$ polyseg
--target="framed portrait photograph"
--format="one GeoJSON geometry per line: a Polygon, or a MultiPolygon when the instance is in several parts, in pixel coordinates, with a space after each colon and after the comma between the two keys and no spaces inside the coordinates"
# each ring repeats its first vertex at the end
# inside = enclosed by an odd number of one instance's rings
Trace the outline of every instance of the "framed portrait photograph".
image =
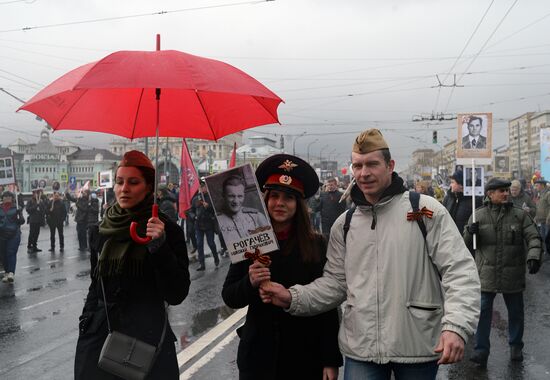
{"type": "Polygon", "coordinates": [[[0,185],[6,185],[15,183],[15,171],[13,166],[13,162],[11,157],[6,157],[4,158],[0,158],[0,185]]]}
{"type": "Polygon", "coordinates": [[[507,174],[510,172],[509,161],[509,157],[507,156],[501,155],[503,156],[495,156],[494,172],[500,174],[498,175],[507,174]]]}
{"type": "Polygon", "coordinates": [[[252,253],[264,254],[279,249],[277,240],[266,209],[262,194],[259,188],[253,169],[250,163],[206,177],[205,180],[218,222],[219,230],[226,244],[232,262],[235,263],[246,259],[245,253],[252,253]]]}
{"type": "Polygon", "coordinates": [[[114,187],[113,186],[112,170],[111,172],[110,170],[108,171],[99,172],[99,187],[103,189],[110,188],[114,187]]]}
{"type": "Polygon", "coordinates": [[[458,127],[457,134],[457,151],[456,149],[457,158],[491,158],[492,150],[492,113],[473,113],[469,114],[457,114],[458,127]]]}
{"type": "Polygon", "coordinates": [[[472,167],[468,167],[464,167],[463,186],[463,194],[466,196],[470,196],[473,194],[476,196],[484,196],[484,188],[485,184],[484,177],[484,172],[483,167],[475,167],[475,186],[473,186],[472,181],[472,167]]]}

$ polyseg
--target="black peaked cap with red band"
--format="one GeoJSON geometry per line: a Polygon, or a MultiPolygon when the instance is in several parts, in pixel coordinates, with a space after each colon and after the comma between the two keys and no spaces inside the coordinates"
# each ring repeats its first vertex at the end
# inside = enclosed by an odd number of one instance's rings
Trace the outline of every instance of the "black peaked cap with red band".
{"type": "Polygon", "coordinates": [[[273,189],[289,190],[306,199],[312,196],[318,191],[319,185],[319,179],[317,174],[313,168],[305,161],[295,156],[287,154],[276,154],[265,159],[258,167],[255,172],[259,185],[262,190],[273,189]]]}

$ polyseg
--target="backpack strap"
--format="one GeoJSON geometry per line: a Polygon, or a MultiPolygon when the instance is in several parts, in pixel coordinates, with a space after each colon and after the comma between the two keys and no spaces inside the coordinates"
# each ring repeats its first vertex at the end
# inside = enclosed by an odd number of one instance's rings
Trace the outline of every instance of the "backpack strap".
{"type": "MultiPolygon", "coordinates": [[[[355,212],[356,207],[354,204],[346,213],[345,222],[343,226],[344,236],[344,243],[346,243],[347,235],[350,228],[351,220],[354,212],[355,212]]],[[[415,212],[419,211],[420,194],[416,192],[410,191],[409,194],[409,199],[414,213],[415,212]]],[[[422,233],[424,240],[426,240],[427,234],[427,229],[423,219],[418,219],[417,222],[420,229],[422,233]]]]}
{"type": "Polygon", "coordinates": [[[344,227],[343,225],[344,239],[344,245],[346,242],[346,240],[348,232],[350,228],[350,225],[353,214],[355,211],[356,207],[354,204],[346,213],[344,227]]]}
{"type": "MultiPolygon", "coordinates": [[[[420,211],[419,210],[419,208],[420,194],[416,192],[410,191],[409,192],[409,198],[413,211],[414,212],[420,211]]],[[[426,240],[427,234],[427,229],[425,224],[422,218],[416,220],[422,233],[424,240],[426,240]]]]}

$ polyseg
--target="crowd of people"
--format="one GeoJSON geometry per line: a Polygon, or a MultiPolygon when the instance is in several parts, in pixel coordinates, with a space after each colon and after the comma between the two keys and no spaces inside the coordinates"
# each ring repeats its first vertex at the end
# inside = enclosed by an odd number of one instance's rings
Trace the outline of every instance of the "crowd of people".
{"type": "Polygon", "coordinates": [[[237,356],[239,379],[338,379],[338,369],[344,364],[344,379],[390,379],[392,374],[397,378],[435,379],[440,365],[462,361],[469,336],[475,335],[474,350],[469,359],[483,367],[489,361],[492,308],[496,294],[502,294],[508,310],[510,360],[523,361],[524,295],[527,273],[536,274],[541,266],[550,215],[550,193],[543,178],[535,182],[534,189],[525,189],[520,181],[492,178],[485,184],[484,195],[473,200],[463,195],[463,172],[453,172],[447,194],[432,194],[421,184],[410,191],[396,172],[389,146],[378,129],[369,129],[358,135],[351,148],[353,181],[343,193],[334,177],[321,184],[312,166],[298,157],[286,154],[273,155],[260,164],[255,174],[263,195],[266,217],[243,205],[245,185],[241,178],[230,177],[222,184],[223,208],[219,223],[205,183],[194,196],[185,219],[178,224],[178,186],[162,186],[154,193],[155,170],[148,158],[138,151],[127,152],[117,168],[111,202],[100,207],[94,192],[82,191],[79,196],[56,193],[48,197],[37,190],[24,206],[15,204],[12,192],[3,192],[0,210],[0,246],[5,273],[3,282],[14,282],[16,256],[26,209],[29,231],[28,254],[40,252],[36,239],[45,220],[50,228],[51,252],[55,252],[57,230],[60,252],[64,249],[63,229],[67,214],[65,199],[76,204],[75,220],[80,250],[90,250],[91,283],[80,320],[75,365],[75,379],[111,378],[107,369],[98,367],[103,344],[113,331],[121,331],[158,348],[149,378],[179,378],[173,333],[166,315],[168,306],[182,303],[190,289],[189,262],[197,250],[198,271],[206,270],[205,237],[217,269],[226,248],[221,231],[237,236],[270,222],[279,243],[279,249],[267,255],[255,255],[229,266],[221,296],[229,308],[249,307],[244,325],[237,330],[240,340],[237,356]],[[149,237],[144,245],[133,242],[129,230],[130,222],[137,222],[139,235],[149,237]],[[154,196],[159,201],[160,215],[151,217],[154,196]],[[220,253],[213,237],[219,234],[220,253]]]}

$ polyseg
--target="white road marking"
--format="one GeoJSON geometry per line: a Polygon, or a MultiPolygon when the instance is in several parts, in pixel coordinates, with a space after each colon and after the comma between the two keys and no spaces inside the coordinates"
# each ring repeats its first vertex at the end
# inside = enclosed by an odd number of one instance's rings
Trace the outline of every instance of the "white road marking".
{"type": "Polygon", "coordinates": [[[45,262],[48,264],[59,262],[59,260],[52,260],[50,261],[45,262]]]}
{"type": "Polygon", "coordinates": [[[77,290],[61,296],[55,297],[51,299],[40,302],[36,304],[30,305],[20,309],[23,311],[28,310],[45,304],[56,301],[60,299],[65,298],[78,293],[80,293],[84,290],[77,290]]]}
{"type": "Polygon", "coordinates": [[[36,267],[33,265],[30,265],[26,266],[20,268],[22,269],[26,269],[36,267]]]}
{"type": "Polygon", "coordinates": [[[246,307],[236,311],[228,318],[213,328],[188,347],[180,352],[177,356],[179,368],[183,366],[212,342],[228,331],[227,330],[242,319],[246,314],[248,307],[246,307]]]}
{"type": "Polygon", "coordinates": [[[179,380],[185,380],[189,379],[199,370],[211,360],[227,345],[234,339],[238,336],[235,331],[233,331],[229,334],[221,341],[184,372],[180,376],[179,380]]]}

